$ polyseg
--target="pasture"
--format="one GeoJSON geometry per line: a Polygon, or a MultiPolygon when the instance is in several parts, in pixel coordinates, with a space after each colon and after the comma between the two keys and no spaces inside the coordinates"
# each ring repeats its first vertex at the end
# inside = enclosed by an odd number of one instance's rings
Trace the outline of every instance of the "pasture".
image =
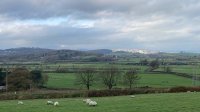
{"type": "Polygon", "coordinates": [[[186,73],[192,75],[200,75],[200,66],[184,65],[181,65],[177,66],[171,66],[172,70],[173,71],[179,73],[186,73]]]}
{"type": "MultiPolygon", "coordinates": [[[[48,63],[28,64],[11,64],[7,65],[1,64],[1,68],[5,68],[7,67],[11,69],[17,67],[25,67],[30,70],[38,69],[42,69],[44,71],[48,71],[52,72],[53,71],[55,72],[59,70],[60,69],[68,71],[68,72],[75,71],[80,68],[82,68],[86,67],[100,69],[111,65],[116,67],[122,70],[126,70],[130,68],[135,68],[141,73],[145,73],[149,66],[145,66],[137,65],[139,59],[137,57],[136,59],[129,61],[117,61],[112,63],[106,62],[78,62],[60,63],[48,63]],[[133,64],[135,63],[136,65],[133,64]]],[[[195,74],[200,75],[200,66],[198,65],[168,65],[172,70],[172,72],[182,73],[186,73],[190,75],[194,75],[195,74]]],[[[162,71],[164,70],[164,66],[162,65],[160,65],[159,69],[155,70],[158,71],[162,71]]]]}
{"type": "MultiPolygon", "coordinates": [[[[182,77],[169,74],[146,74],[142,73],[144,74],[139,74],[140,79],[138,81],[136,85],[138,87],[142,87],[146,86],[153,87],[167,87],[184,86],[193,86],[192,80],[187,78],[182,77]]],[[[85,88],[75,84],[75,80],[76,78],[74,73],[47,73],[49,77],[49,79],[47,83],[47,87],[52,88],[74,88],[76,89],[85,88]]],[[[101,80],[99,80],[95,82],[95,84],[90,88],[95,89],[105,89],[104,85],[101,82],[101,80]]],[[[123,83],[123,81],[121,77],[118,84],[116,87],[126,87],[123,83]]],[[[200,85],[200,82],[198,81],[196,81],[197,86],[199,83],[200,85]]]]}
{"type": "Polygon", "coordinates": [[[79,98],[55,99],[50,99],[53,101],[57,101],[61,104],[57,107],[50,105],[46,105],[47,99],[31,100],[24,100],[24,105],[19,105],[17,104],[17,100],[7,101],[0,101],[0,112],[199,112],[200,110],[199,106],[200,104],[200,93],[172,93],[168,94],[156,94],[140,95],[136,95],[135,98],[130,98],[130,96],[105,97],[99,98],[91,98],[96,101],[97,101],[98,105],[95,107],[90,107],[84,103],[82,102],[83,98],[79,98]]]}

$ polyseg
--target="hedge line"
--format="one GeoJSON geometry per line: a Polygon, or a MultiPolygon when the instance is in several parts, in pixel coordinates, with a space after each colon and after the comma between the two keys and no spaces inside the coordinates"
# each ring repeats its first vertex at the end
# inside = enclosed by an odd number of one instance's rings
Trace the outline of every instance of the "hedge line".
{"type": "Polygon", "coordinates": [[[77,91],[79,90],[74,91],[70,91],[70,90],[65,92],[57,90],[56,92],[36,93],[29,93],[27,92],[23,94],[16,94],[12,93],[4,94],[6,93],[0,94],[0,100],[13,100],[20,99],[18,100],[31,99],[45,99],[62,98],[66,98],[83,97],[98,97],[113,96],[130,95],[137,94],[162,93],[171,93],[186,92],[190,91],[191,92],[200,92],[200,87],[175,87],[173,88],[136,88],[131,90],[127,89],[123,89],[107,90],[99,90],[81,91],[77,91]]]}

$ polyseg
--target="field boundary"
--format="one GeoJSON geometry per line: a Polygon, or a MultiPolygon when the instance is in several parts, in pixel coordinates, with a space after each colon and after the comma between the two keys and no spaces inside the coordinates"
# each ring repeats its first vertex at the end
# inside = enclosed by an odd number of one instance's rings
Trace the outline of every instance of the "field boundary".
{"type": "Polygon", "coordinates": [[[196,80],[200,81],[198,80],[200,80],[200,76],[193,76],[189,74],[185,73],[172,72],[168,72],[168,73],[167,72],[159,71],[153,71],[153,73],[159,73],[164,74],[170,74],[182,77],[191,79],[196,80]]]}

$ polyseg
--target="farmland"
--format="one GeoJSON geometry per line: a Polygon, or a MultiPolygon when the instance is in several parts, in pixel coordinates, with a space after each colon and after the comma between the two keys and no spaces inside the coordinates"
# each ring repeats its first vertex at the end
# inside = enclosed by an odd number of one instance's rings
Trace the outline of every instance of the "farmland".
{"type": "Polygon", "coordinates": [[[200,112],[200,17],[200,0],[56,0],[1,0],[0,5],[0,108],[0,112],[200,112]]]}
{"type": "MultiPolygon", "coordinates": [[[[75,112],[79,111],[88,112],[99,112],[103,111],[108,112],[130,112],[134,111],[141,112],[166,112],[170,111],[193,112],[198,112],[198,105],[199,99],[194,99],[200,96],[199,91],[200,82],[198,78],[200,73],[199,64],[199,56],[190,58],[191,56],[179,54],[163,54],[147,55],[141,54],[119,53],[104,55],[86,53],[66,50],[67,51],[55,51],[47,53],[44,57],[42,53],[38,55],[43,57],[38,60],[28,60],[30,55],[28,57],[24,56],[24,62],[14,61],[5,61],[0,63],[1,71],[5,78],[6,72],[10,77],[10,75],[17,79],[18,78],[14,76],[22,73],[31,74],[31,78],[41,78],[41,80],[31,80],[27,78],[22,78],[23,81],[28,84],[22,86],[18,85],[16,89],[14,84],[25,84],[19,81],[15,83],[11,83],[15,80],[9,79],[7,84],[13,86],[10,91],[0,93],[0,97],[3,101],[0,101],[0,112],[6,111],[13,112],[17,111],[24,112],[36,112],[40,111],[47,112],[60,112],[64,111],[75,112]],[[137,75],[137,79],[134,82],[132,88],[128,85],[125,79],[125,75],[133,69],[133,75],[137,75]],[[95,97],[93,99],[98,102],[98,106],[94,107],[90,107],[82,102],[83,98],[81,97],[95,97]],[[84,80],[79,80],[81,75],[88,76],[88,73],[92,76],[90,86],[88,90],[86,83],[83,83],[84,80]],[[54,98],[53,101],[59,101],[60,105],[57,107],[46,105],[46,101],[50,98],[54,98]],[[107,73],[107,77],[112,76],[109,80],[112,85],[111,89],[104,81],[103,77],[107,73]],[[17,100],[28,99],[23,101],[25,105],[17,105],[17,100]],[[129,96],[120,96],[123,95],[130,95],[132,94],[136,95],[135,99],[129,96]],[[175,92],[188,92],[189,93],[172,93],[175,92]],[[91,72],[85,72],[85,71],[89,70],[91,72]],[[112,70],[108,72],[105,70],[112,70]],[[37,73],[34,75],[31,73],[37,73]],[[164,93],[162,94],[156,94],[158,93],[164,93]],[[55,99],[57,98],[63,98],[61,99],[55,99]],[[194,76],[198,77],[195,79],[194,76]]],[[[6,85],[5,80],[2,80],[2,84],[6,85]]],[[[16,60],[11,55],[11,59],[16,60]]],[[[16,59],[21,60],[21,56],[16,59]]],[[[87,82],[90,77],[86,77],[87,82]]],[[[35,59],[38,59],[37,54],[35,59]]]]}
{"type": "MultiPolygon", "coordinates": [[[[192,81],[192,79],[184,78],[182,77],[169,74],[139,74],[140,80],[138,81],[136,86],[139,87],[149,86],[150,87],[167,87],[184,86],[193,86],[192,81]]],[[[47,87],[52,88],[81,88],[81,87],[75,84],[75,75],[77,74],[71,73],[48,73],[49,79],[48,84],[47,82],[47,87]]],[[[100,81],[98,81],[94,84],[93,89],[105,88],[100,81]]],[[[122,81],[118,81],[121,83],[117,86],[120,87],[125,87],[125,86],[122,81]]],[[[198,82],[197,80],[197,84],[200,84],[199,80],[198,82]]],[[[83,86],[82,88],[84,88],[83,86]]]]}
{"type": "Polygon", "coordinates": [[[199,104],[200,106],[199,100],[200,102],[200,93],[182,93],[176,94],[172,93],[174,94],[158,94],[140,95],[136,95],[135,98],[130,98],[130,96],[105,97],[99,98],[91,98],[94,100],[98,102],[98,106],[94,107],[90,107],[83,103],[83,98],[79,98],[55,99],[51,99],[54,101],[59,101],[60,105],[57,107],[46,105],[46,100],[24,100],[24,105],[17,105],[17,101],[16,100],[6,101],[0,101],[0,112],[31,112],[61,112],[65,111],[70,112],[103,112],[101,111],[108,112],[174,112],[178,111],[183,112],[198,112],[200,111],[199,104]]]}

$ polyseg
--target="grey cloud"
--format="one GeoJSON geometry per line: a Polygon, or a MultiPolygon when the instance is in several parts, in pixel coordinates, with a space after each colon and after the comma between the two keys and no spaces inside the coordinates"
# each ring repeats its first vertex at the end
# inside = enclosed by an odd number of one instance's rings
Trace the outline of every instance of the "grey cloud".
{"type": "Polygon", "coordinates": [[[195,9],[195,8],[199,9],[197,3],[199,3],[199,1],[195,0],[175,0],[177,1],[171,0],[117,0],[119,1],[113,0],[80,0],[61,0],[57,1],[53,0],[14,0],[16,1],[10,0],[1,0],[0,5],[0,13],[14,18],[21,19],[45,18],[58,17],[67,16],[71,15],[77,17],[83,17],[88,18],[95,17],[95,14],[102,11],[107,11],[119,13],[132,14],[135,16],[151,15],[158,14],[163,14],[163,13],[168,15],[181,13],[186,11],[186,10],[191,13],[192,12],[197,9],[195,9]],[[189,8],[189,10],[186,9],[189,8]]]}
{"type": "Polygon", "coordinates": [[[80,44],[86,46],[90,44],[99,44],[100,41],[99,38],[111,35],[115,32],[111,31],[107,31],[103,29],[93,28],[78,28],[74,27],[56,26],[31,26],[34,27],[40,27],[39,30],[33,30],[36,28],[31,28],[29,25],[29,28],[25,28],[28,26],[23,26],[19,28],[26,30],[26,32],[19,33],[13,32],[7,32],[0,35],[2,40],[6,40],[0,42],[1,45],[10,43],[9,45],[14,47],[14,46],[20,46],[18,47],[27,46],[33,46],[37,47],[39,46],[55,48],[59,48],[59,45],[63,44],[69,46],[76,46],[80,44]],[[20,44],[16,45],[16,43],[18,43],[20,44]],[[19,42],[22,42],[21,45],[19,42]],[[12,40],[12,44],[11,42],[10,40],[12,40]]]}
{"type": "Polygon", "coordinates": [[[116,0],[57,0],[59,1],[51,0],[1,0],[0,5],[0,38],[2,39],[0,48],[13,47],[34,46],[38,47],[59,48],[60,46],[64,46],[72,48],[140,48],[171,51],[185,50],[197,51],[200,47],[195,46],[200,39],[200,18],[199,14],[200,8],[200,0],[116,0]],[[55,25],[43,24],[36,24],[32,25],[24,21],[33,20],[40,22],[52,18],[63,18],[69,17],[65,22],[59,23],[55,25]],[[93,23],[90,27],[81,27],[81,25],[74,25],[79,24],[78,21],[90,21],[93,23]]]}

